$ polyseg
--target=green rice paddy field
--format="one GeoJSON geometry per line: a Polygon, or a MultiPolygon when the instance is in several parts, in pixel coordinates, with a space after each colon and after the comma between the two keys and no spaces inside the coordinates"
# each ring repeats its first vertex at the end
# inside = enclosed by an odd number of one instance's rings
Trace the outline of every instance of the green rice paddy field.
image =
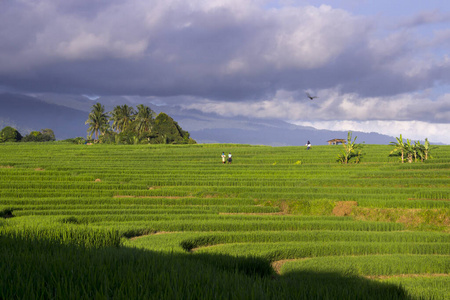
{"type": "Polygon", "coordinates": [[[450,299],[450,146],[436,146],[431,153],[433,158],[423,162],[401,164],[398,157],[390,157],[391,145],[365,145],[361,164],[342,165],[335,161],[343,146],[316,146],[308,151],[303,147],[274,147],[224,144],[180,145],[74,145],[57,142],[53,143],[0,143],[0,299],[450,299]],[[220,156],[223,151],[233,153],[233,164],[222,164],[220,156]]]}

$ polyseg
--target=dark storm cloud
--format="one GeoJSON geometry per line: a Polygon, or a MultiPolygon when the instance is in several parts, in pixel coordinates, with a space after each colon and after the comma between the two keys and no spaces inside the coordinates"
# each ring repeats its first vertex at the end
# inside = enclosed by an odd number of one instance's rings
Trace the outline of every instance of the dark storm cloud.
{"type": "Polygon", "coordinates": [[[211,2],[152,1],[135,1],[126,2],[102,1],[26,1],[1,4],[2,42],[0,79],[19,89],[34,89],[38,87],[43,91],[55,91],[55,79],[59,91],[66,89],[83,91],[97,88],[99,93],[145,94],[152,95],[182,94],[226,98],[245,98],[257,94],[274,93],[276,89],[289,84],[290,77],[324,65],[346,49],[346,42],[352,42],[361,31],[355,28],[358,22],[345,12],[313,8],[289,10],[266,10],[252,2],[241,4],[237,1],[226,6],[211,2]],[[341,33],[332,27],[337,20],[347,33],[341,33]],[[329,21],[323,21],[320,17],[328,17],[329,21]]]}
{"type": "Polygon", "coordinates": [[[60,2],[45,1],[29,2],[8,6],[4,3],[4,15],[1,35],[2,43],[0,78],[3,83],[19,89],[53,92],[83,92],[95,90],[100,94],[137,94],[165,96],[182,94],[219,97],[226,94],[228,98],[241,98],[265,89],[267,85],[251,75],[229,74],[220,71],[229,60],[251,51],[255,40],[262,39],[260,32],[273,25],[265,21],[261,27],[256,20],[239,19],[230,9],[220,8],[209,11],[187,7],[181,4],[174,8],[164,2],[148,4],[144,1],[128,1],[135,5],[101,1],[74,1],[60,2]],[[17,27],[5,26],[15,23],[21,25],[17,27]]]}
{"type": "MultiPolygon", "coordinates": [[[[448,15],[437,11],[420,14],[404,20],[389,32],[380,27],[384,20],[353,15],[346,11],[328,6],[312,6],[292,7],[279,5],[273,8],[264,1],[200,1],[137,0],[121,1],[91,0],[21,0],[23,1],[0,1],[0,86],[18,91],[102,95],[135,95],[165,98],[169,101],[186,101],[192,104],[198,100],[238,102],[247,100],[251,106],[259,101],[276,101],[284,90],[296,101],[303,101],[305,89],[322,93],[323,97],[333,97],[334,106],[346,107],[342,102],[346,94],[357,95],[353,102],[362,106],[367,97],[391,97],[434,87],[438,84],[449,84],[450,61],[441,53],[435,53],[439,46],[450,42],[450,34],[445,30],[439,30],[429,37],[420,36],[412,29],[421,25],[448,21],[448,15]],[[326,91],[340,91],[336,95],[326,91]]],[[[339,117],[330,106],[327,111],[329,116],[339,117]]],[[[315,115],[321,115],[325,107],[316,107],[315,115]]]]}

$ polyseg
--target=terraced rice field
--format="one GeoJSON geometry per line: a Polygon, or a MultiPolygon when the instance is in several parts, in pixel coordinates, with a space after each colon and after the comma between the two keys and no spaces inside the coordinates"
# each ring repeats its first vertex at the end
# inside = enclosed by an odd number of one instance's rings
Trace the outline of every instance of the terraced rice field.
{"type": "Polygon", "coordinates": [[[316,146],[306,152],[304,147],[276,147],[237,145],[73,145],[55,142],[40,144],[0,144],[0,251],[0,299],[24,298],[177,299],[450,299],[450,146],[440,146],[432,150],[433,159],[421,163],[401,164],[398,157],[389,157],[389,145],[365,145],[362,164],[341,165],[335,162],[342,146],[316,146]],[[233,164],[222,164],[220,153],[233,153],[233,164]]]}

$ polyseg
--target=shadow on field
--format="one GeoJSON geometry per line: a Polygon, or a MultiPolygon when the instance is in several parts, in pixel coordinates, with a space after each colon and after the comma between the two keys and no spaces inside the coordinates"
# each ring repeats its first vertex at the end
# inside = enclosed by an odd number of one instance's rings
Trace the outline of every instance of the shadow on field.
{"type": "Polygon", "coordinates": [[[0,299],[51,299],[223,299],[408,299],[404,290],[399,287],[354,276],[330,273],[307,273],[301,272],[280,276],[275,275],[268,261],[255,258],[235,258],[230,256],[205,254],[197,255],[153,252],[141,249],[109,247],[97,249],[80,247],[74,244],[65,245],[52,241],[32,241],[0,236],[0,299]]]}

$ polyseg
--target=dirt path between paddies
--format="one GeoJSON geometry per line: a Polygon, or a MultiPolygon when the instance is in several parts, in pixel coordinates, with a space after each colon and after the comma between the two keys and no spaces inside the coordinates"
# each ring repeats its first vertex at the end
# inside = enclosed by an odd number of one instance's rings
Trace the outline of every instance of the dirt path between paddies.
{"type": "Polygon", "coordinates": [[[279,212],[263,213],[233,213],[219,212],[219,215],[287,215],[287,213],[283,212],[279,212]]]}

